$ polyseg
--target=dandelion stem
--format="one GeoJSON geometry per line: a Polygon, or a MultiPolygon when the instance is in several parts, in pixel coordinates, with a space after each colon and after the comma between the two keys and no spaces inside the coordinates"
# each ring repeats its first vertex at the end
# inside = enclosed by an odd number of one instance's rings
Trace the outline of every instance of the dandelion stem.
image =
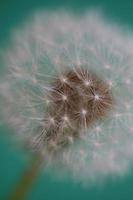
{"type": "Polygon", "coordinates": [[[41,167],[43,161],[42,156],[38,154],[39,155],[34,156],[28,168],[29,169],[26,169],[20,179],[16,185],[15,189],[13,191],[8,199],[9,200],[23,200],[30,189],[30,188],[32,185],[34,181],[34,180],[37,176],[41,167]]]}

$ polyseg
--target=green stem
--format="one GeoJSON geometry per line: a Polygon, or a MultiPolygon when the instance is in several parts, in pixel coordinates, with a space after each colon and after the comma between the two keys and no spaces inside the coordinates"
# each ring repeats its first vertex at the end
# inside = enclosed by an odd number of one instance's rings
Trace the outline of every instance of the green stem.
{"type": "Polygon", "coordinates": [[[16,185],[15,189],[13,191],[8,199],[9,200],[23,200],[30,189],[30,188],[32,185],[34,181],[34,180],[38,174],[41,167],[41,165],[43,161],[42,156],[38,155],[37,155],[35,156],[34,156],[31,162],[29,167],[24,172],[20,179],[16,185]]]}

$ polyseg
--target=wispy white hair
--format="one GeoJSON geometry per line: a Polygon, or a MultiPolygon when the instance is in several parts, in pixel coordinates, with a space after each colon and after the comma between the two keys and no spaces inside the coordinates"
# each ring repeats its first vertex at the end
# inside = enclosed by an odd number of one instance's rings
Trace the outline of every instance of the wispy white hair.
{"type": "Polygon", "coordinates": [[[76,66],[86,66],[86,68],[91,69],[102,76],[110,85],[115,100],[115,104],[112,112],[102,121],[98,121],[91,127],[85,130],[86,134],[81,134],[81,139],[63,151],[58,160],[58,165],[64,169],[72,173],[77,180],[88,181],[109,175],[123,175],[131,166],[133,159],[133,68],[133,36],[119,27],[107,21],[95,12],[91,12],[82,16],[76,16],[62,12],[51,12],[47,13],[39,13],[26,22],[27,23],[13,33],[13,38],[10,47],[4,54],[4,64],[7,74],[0,78],[0,87],[1,101],[3,119],[15,129],[17,137],[21,140],[26,141],[30,139],[33,143],[38,134],[38,127],[43,126],[43,121],[47,107],[47,94],[50,89],[49,83],[53,77],[62,75],[62,71],[66,68],[72,69],[76,66]]]}

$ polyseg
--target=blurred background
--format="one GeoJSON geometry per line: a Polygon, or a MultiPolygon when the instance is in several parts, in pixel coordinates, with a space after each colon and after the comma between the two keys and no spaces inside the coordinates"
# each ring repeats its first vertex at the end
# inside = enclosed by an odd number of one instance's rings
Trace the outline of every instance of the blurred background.
{"type": "MultiPolygon", "coordinates": [[[[133,0],[102,0],[65,0],[20,0],[22,1],[14,0],[0,0],[0,50],[4,51],[5,47],[7,47],[10,40],[12,30],[16,29],[19,24],[23,23],[28,16],[33,12],[37,10],[54,10],[62,8],[67,11],[72,11],[78,14],[83,14],[92,8],[98,8],[102,10],[105,15],[109,20],[113,21],[122,26],[126,26],[133,30],[133,0]]],[[[85,187],[68,179],[62,180],[64,179],[59,180],[52,177],[52,174],[43,173],[37,179],[27,197],[27,200],[51,200],[55,199],[62,200],[70,200],[74,199],[79,200],[100,200],[104,199],[111,200],[117,199],[118,200],[129,200],[133,199],[133,173],[131,172],[126,176],[122,177],[118,180],[111,178],[104,184],[99,186],[95,185],[89,187],[85,187]]],[[[16,150],[12,148],[12,142],[8,136],[10,134],[11,136],[11,130],[3,126],[0,126],[0,200],[5,199],[15,183],[19,176],[23,171],[26,165],[26,162],[24,158],[25,152],[18,148],[16,150]]],[[[2,63],[0,66],[0,74],[2,71],[2,63]]]]}

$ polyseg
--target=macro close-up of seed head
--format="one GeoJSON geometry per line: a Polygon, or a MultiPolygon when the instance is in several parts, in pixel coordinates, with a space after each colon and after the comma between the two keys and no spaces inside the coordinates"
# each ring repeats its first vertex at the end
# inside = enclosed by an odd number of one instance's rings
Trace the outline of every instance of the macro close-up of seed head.
{"type": "Polygon", "coordinates": [[[92,11],[82,16],[78,17],[72,13],[60,12],[38,13],[26,21],[26,24],[14,31],[10,45],[4,53],[3,60],[4,66],[6,70],[0,82],[0,96],[1,118],[4,123],[11,127],[14,133],[14,138],[26,147],[29,152],[41,154],[48,166],[53,167],[57,173],[67,173],[76,180],[86,182],[90,182],[95,180],[99,181],[99,177],[103,178],[109,175],[123,175],[131,167],[133,152],[133,127],[132,123],[133,117],[133,94],[132,90],[133,84],[133,37],[131,33],[116,25],[107,22],[102,15],[92,11]]]}

